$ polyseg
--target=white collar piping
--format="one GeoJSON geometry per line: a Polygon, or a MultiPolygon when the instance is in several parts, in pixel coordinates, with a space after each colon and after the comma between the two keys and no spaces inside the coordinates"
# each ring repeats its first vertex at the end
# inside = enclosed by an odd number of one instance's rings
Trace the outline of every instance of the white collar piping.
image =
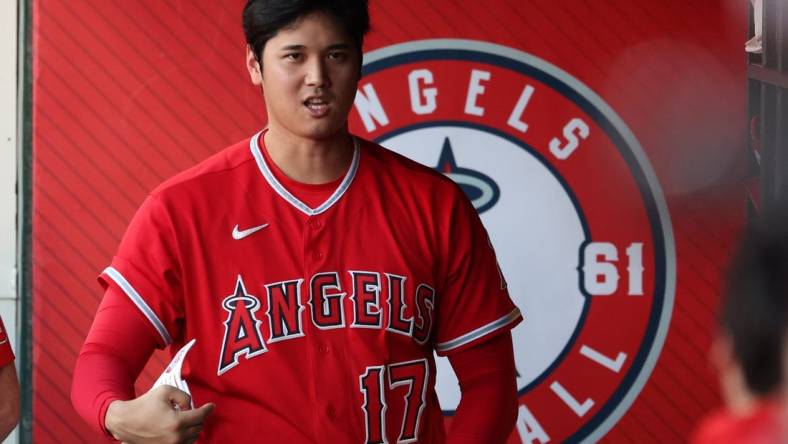
{"type": "Polygon", "coordinates": [[[267,164],[263,155],[260,150],[258,140],[264,131],[260,131],[251,138],[250,143],[250,149],[263,176],[276,193],[296,208],[309,216],[317,215],[326,211],[341,198],[343,194],[347,191],[355,176],[359,164],[360,152],[359,144],[357,138],[353,136],[354,151],[350,167],[342,181],[332,195],[324,202],[316,208],[311,208],[296,197],[279,182],[267,164]]]}

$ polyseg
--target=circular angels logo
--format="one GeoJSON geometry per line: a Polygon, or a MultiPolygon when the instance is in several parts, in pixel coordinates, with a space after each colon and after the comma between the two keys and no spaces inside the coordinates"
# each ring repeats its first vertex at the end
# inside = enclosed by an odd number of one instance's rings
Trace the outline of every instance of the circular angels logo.
{"type": "MultiPolygon", "coordinates": [[[[513,330],[520,408],[513,442],[594,441],[606,433],[625,413],[649,377],[665,339],[673,304],[675,273],[673,238],[667,209],[651,167],[631,131],[603,100],[567,73],[540,59],[508,47],[467,40],[425,40],[390,46],[365,55],[363,73],[351,118],[353,131],[439,171],[456,181],[471,199],[491,237],[514,300],[524,314],[524,322],[513,330]]],[[[445,412],[451,416],[460,398],[456,380],[445,358],[438,359],[438,395],[445,412]]]]}

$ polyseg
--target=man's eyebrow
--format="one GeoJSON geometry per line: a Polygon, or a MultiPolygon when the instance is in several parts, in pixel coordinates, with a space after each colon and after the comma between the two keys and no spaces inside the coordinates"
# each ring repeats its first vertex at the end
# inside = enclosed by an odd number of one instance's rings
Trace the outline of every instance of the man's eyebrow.
{"type": "Polygon", "coordinates": [[[305,46],[304,45],[296,44],[294,45],[288,45],[280,48],[280,50],[284,51],[293,50],[301,50],[305,49],[305,46]]]}
{"type": "MultiPolygon", "coordinates": [[[[282,51],[304,50],[307,46],[300,44],[294,44],[292,45],[287,45],[280,48],[281,52],[282,51]]],[[[325,49],[329,50],[350,49],[351,45],[347,43],[338,43],[330,45],[325,49]]]]}

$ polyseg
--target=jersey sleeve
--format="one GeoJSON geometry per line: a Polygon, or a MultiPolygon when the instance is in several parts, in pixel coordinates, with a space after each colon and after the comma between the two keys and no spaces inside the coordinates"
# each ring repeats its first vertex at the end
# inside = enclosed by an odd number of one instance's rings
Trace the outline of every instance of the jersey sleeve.
{"type": "Polygon", "coordinates": [[[521,314],[510,298],[505,279],[498,264],[493,246],[476,211],[458,187],[453,202],[453,207],[449,210],[440,234],[442,238],[442,265],[439,269],[443,276],[438,278],[438,282],[442,282],[437,293],[437,329],[434,345],[437,354],[443,356],[472,346],[510,330],[522,320],[521,314]]]}
{"type": "Polygon", "coordinates": [[[10,364],[15,359],[5,327],[1,318],[0,319],[0,367],[10,364]]]}
{"type": "Polygon", "coordinates": [[[162,348],[172,343],[178,336],[183,315],[180,271],[177,240],[174,228],[165,206],[157,196],[153,195],[148,197],[133,218],[110,265],[99,276],[99,281],[105,289],[109,286],[117,286],[133,303],[156,330],[160,338],[158,346],[162,348]]]}

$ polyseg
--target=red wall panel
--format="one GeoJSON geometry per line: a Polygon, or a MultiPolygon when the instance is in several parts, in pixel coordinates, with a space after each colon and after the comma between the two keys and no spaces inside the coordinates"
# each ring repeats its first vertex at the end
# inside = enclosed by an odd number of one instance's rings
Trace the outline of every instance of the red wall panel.
{"type": "MultiPolygon", "coordinates": [[[[101,296],[95,276],[108,264],[128,221],[148,191],[164,179],[263,127],[266,113],[258,91],[250,87],[243,63],[244,47],[240,21],[241,1],[141,1],[33,0],[33,127],[33,276],[34,442],[94,442],[96,437],[71,409],[68,395],[75,358],[101,296]]],[[[715,376],[707,361],[707,351],[714,332],[716,307],[726,260],[743,224],[744,198],[742,182],[745,123],[743,43],[746,35],[746,3],[735,1],[541,1],[371,1],[372,31],[366,40],[365,51],[419,39],[460,38],[500,44],[532,54],[562,69],[600,95],[632,130],[653,166],[668,204],[675,239],[677,282],[671,323],[657,365],[633,405],[604,439],[608,442],[670,442],[684,439],[702,414],[720,402],[715,376]]],[[[138,382],[140,388],[149,386],[164,357],[159,355],[138,382]]]]}

